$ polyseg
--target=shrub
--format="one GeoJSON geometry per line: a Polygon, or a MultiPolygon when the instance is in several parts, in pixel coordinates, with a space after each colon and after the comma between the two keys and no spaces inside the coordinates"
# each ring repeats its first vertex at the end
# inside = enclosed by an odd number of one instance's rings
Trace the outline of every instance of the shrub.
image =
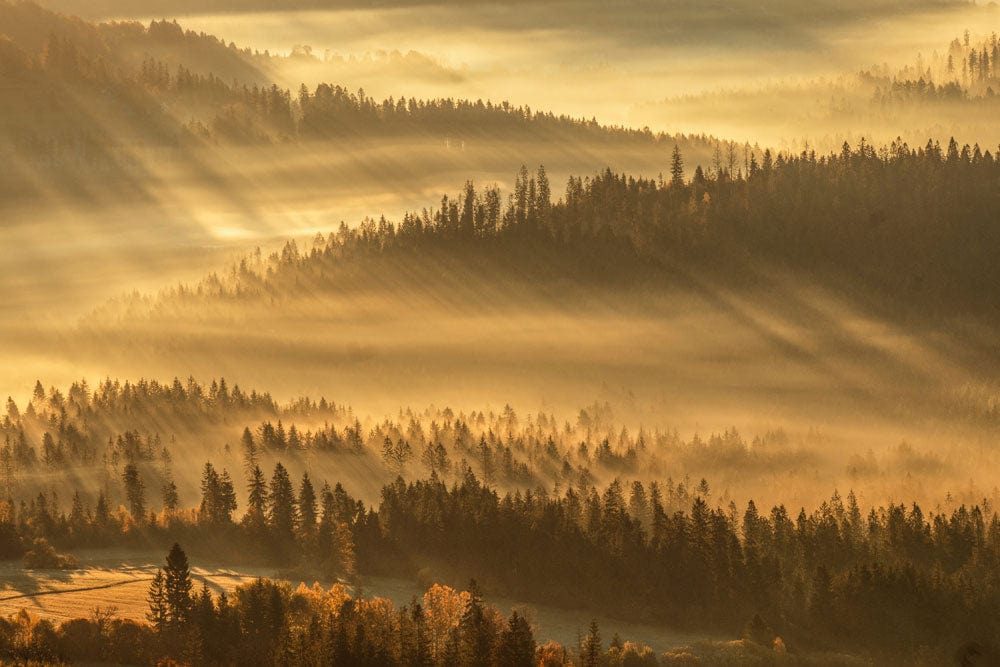
{"type": "Polygon", "coordinates": [[[25,553],[23,560],[24,566],[29,569],[74,569],[78,567],[78,563],[73,556],[66,554],[59,554],[45,538],[35,538],[31,550],[25,553]]]}

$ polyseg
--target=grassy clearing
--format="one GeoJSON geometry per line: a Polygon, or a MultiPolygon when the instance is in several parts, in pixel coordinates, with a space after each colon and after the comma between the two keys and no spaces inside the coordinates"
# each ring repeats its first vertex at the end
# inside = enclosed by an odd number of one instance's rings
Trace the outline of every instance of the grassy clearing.
{"type": "MultiPolygon", "coordinates": [[[[162,561],[162,553],[132,554],[125,552],[103,551],[79,553],[80,568],[75,570],[25,570],[19,561],[0,562],[0,615],[13,614],[23,608],[36,615],[57,621],[88,616],[95,607],[114,607],[118,616],[143,621],[147,610],[145,598],[149,583],[162,561]]],[[[272,576],[273,572],[264,569],[244,568],[239,571],[210,565],[193,567],[192,574],[198,588],[206,581],[212,592],[230,591],[240,584],[261,576],[272,576]]]]}
{"type": "MultiPolygon", "coordinates": [[[[113,608],[119,617],[144,621],[147,610],[146,597],[149,583],[164,558],[159,552],[140,553],[117,550],[75,552],[80,564],[78,570],[25,570],[19,561],[0,561],[0,617],[14,614],[23,608],[35,615],[58,622],[70,619],[89,616],[96,607],[113,608]]],[[[537,636],[542,642],[553,638],[567,646],[575,646],[579,635],[585,633],[592,619],[596,618],[608,642],[616,632],[622,637],[645,643],[659,651],[709,638],[702,634],[696,635],[650,625],[631,623],[599,615],[595,616],[584,610],[568,610],[542,605],[525,605],[513,600],[492,597],[487,600],[507,616],[513,608],[525,614],[536,628],[537,636]]],[[[272,569],[241,566],[238,571],[215,563],[193,563],[192,572],[197,590],[205,581],[214,594],[229,592],[239,585],[259,577],[282,578],[272,569]]],[[[354,592],[366,597],[386,597],[401,607],[422,596],[426,588],[412,581],[391,577],[364,577],[354,592]]],[[[326,587],[332,582],[320,582],[326,587]]]]}

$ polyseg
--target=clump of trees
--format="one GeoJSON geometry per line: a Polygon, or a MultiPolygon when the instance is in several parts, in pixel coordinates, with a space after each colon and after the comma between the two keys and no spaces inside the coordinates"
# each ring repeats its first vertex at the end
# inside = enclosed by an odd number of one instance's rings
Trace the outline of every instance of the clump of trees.
{"type": "Polygon", "coordinates": [[[874,101],[882,106],[936,103],[940,104],[961,103],[966,106],[996,104],[996,94],[1000,89],[1000,39],[996,33],[975,42],[967,29],[962,37],[953,39],[943,55],[935,54],[930,63],[921,58],[914,64],[903,68],[892,77],[876,71],[862,72],[862,79],[877,84],[874,101]]]}
{"type": "Polygon", "coordinates": [[[23,559],[24,567],[28,569],[75,569],[78,561],[71,555],[58,553],[52,545],[43,537],[38,537],[33,540],[31,549],[25,553],[23,559]]]}

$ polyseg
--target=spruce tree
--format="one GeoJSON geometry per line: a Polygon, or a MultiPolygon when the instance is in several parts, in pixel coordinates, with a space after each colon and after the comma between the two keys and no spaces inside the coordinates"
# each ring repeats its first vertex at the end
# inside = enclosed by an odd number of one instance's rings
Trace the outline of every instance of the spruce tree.
{"type": "Polygon", "coordinates": [[[675,144],[672,152],[670,172],[671,174],[671,180],[670,182],[672,186],[684,186],[684,170],[683,159],[680,151],[678,145],[675,144]]]}
{"type": "Polygon", "coordinates": [[[294,491],[287,471],[281,463],[276,463],[270,486],[270,501],[269,526],[276,541],[276,545],[281,551],[291,546],[294,542],[297,519],[296,514],[294,491]]]}
{"type": "Polygon", "coordinates": [[[491,652],[492,634],[487,617],[481,592],[475,580],[471,580],[469,590],[470,597],[460,620],[458,628],[460,635],[460,652],[462,664],[475,667],[488,665],[491,652]]]}
{"type": "Polygon", "coordinates": [[[172,629],[180,629],[189,621],[192,607],[192,583],[188,560],[185,553],[178,543],[174,543],[169,552],[163,569],[164,577],[164,588],[167,610],[166,618],[168,626],[172,629]]]}
{"type": "Polygon", "coordinates": [[[145,488],[137,467],[133,462],[126,465],[123,474],[123,481],[127,500],[129,504],[129,510],[133,520],[138,524],[144,523],[146,515],[145,492],[145,488]]]}
{"type": "Polygon", "coordinates": [[[592,620],[588,633],[581,646],[581,663],[583,667],[597,667],[600,665],[602,652],[600,631],[596,620],[592,620]]]}
{"type": "Polygon", "coordinates": [[[317,501],[315,491],[307,472],[303,476],[300,486],[298,498],[298,508],[301,532],[304,537],[309,538],[315,533],[317,520],[317,501]]]}
{"type": "Polygon", "coordinates": [[[515,611],[512,614],[500,636],[497,651],[497,664],[513,667],[531,667],[534,663],[536,644],[530,625],[525,617],[515,611]]]}
{"type": "Polygon", "coordinates": [[[167,624],[168,616],[168,611],[164,570],[161,568],[157,570],[148,590],[147,597],[148,610],[146,617],[154,629],[158,633],[162,633],[167,624]]]}

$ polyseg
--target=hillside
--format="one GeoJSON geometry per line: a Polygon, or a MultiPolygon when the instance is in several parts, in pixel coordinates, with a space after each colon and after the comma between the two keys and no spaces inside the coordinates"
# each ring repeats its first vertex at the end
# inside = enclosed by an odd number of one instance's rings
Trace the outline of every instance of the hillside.
{"type": "Polygon", "coordinates": [[[294,184],[300,196],[313,197],[318,187],[316,168],[332,168],[334,152],[360,153],[355,167],[362,167],[368,154],[417,151],[418,160],[448,151],[488,153],[506,145],[531,144],[539,155],[560,155],[563,160],[594,164],[588,153],[606,152],[609,158],[643,166],[656,165],[674,143],[705,157],[720,144],[709,137],[666,136],[536,111],[506,102],[408,98],[377,100],[339,85],[322,84],[292,92],[277,85],[273,75],[281,59],[226,44],[216,37],[184,30],[175,22],[155,21],[146,26],[132,22],[94,24],[48,12],[31,3],[0,2],[0,151],[13,166],[0,177],[0,188],[8,205],[20,199],[51,200],[68,197],[83,203],[106,195],[155,199],[186,187],[176,174],[198,173],[203,183],[227,183],[226,198],[252,198],[259,189],[245,180],[271,180],[276,189],[294,184]],[[246,159],[232,147],[257,148],[253,161],[270,160],[276,167],[257,173],[246,159]],[[294,164],[305,157],[309,165],[294,164]]]}

